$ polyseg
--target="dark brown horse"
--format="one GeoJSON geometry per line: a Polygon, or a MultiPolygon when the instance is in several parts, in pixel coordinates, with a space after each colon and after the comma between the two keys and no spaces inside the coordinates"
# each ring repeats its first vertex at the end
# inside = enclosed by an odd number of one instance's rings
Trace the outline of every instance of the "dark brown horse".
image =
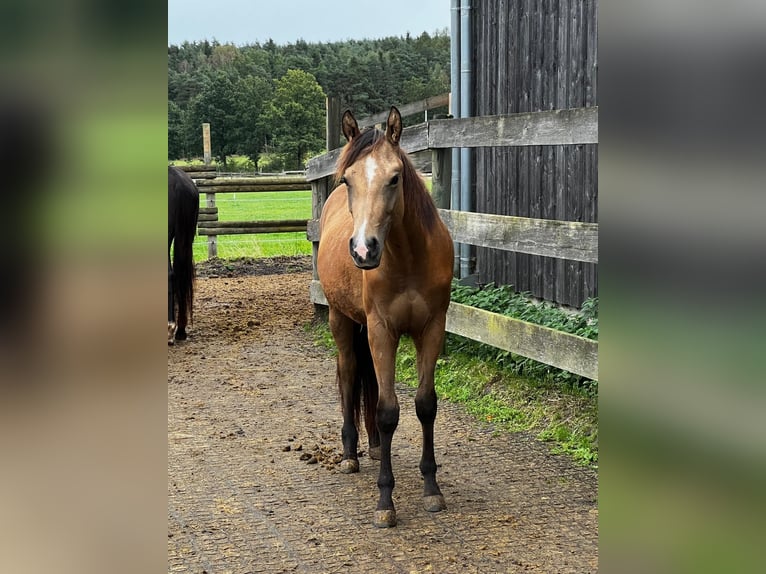
{"type": "Polygon", "coordinates": [[[399,406],[395,391],[395,356],[401,335],[410,334],[416,346],[419,381],[415,404],[423,435],[420,469],[424,478],[424,502],[426,510],[436,512],[447,507],[436,480],[433,434],[437,405],[434,381],[435,365],[444,340],[446,312],[449,304],[453,262],[453,243],[422,180],[399,143],[402,131],[401,113],[392,106],[385,134],[372,128],[361,133],[351,112],[344,113],[342,129],[348,142],[339,158],[336,175],[340,184],[332,193],[323,208],[317,266],[320,281],[328,302],[330,327],[338,348],[337,375],[343,414],[341,472],[350,473],[359,471],[357,446],[362,396],[371,457],[380,457],[379,499],[373,525],[387,528],[397,524],[392,492],[395,483],[391,463],[391,441],[399,419],[399,406]]]}
{"type": "Polygon", "coordinates": [[[192,316],[194,283],[193,242],[196,230],[199,208],[199,192],[192,179],[184,171],[169,165],[168,172],[168,337],[168,344],[173,345],[175,340],[183,340],[187,338],[186,327],[192,316]],[[171,243],[173,252],[172,263],[170,255],[171,243]],[[176,306],[178,311],[176,320],[176,306]]]}

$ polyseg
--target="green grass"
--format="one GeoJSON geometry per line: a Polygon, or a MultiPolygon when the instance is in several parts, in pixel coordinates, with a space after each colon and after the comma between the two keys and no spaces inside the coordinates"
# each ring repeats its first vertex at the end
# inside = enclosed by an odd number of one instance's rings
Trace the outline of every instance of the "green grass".
{"type": "MultiPolygon", "coordinates": [[[[218,215],[219,221],[245,221],[266,220],[311,219],[311,191],[293,191],[288,192],[230,193],[216,194],[216,205],[219,211],[218,215]]],[[[223,258],[291,256],[311,254],[311,244],[306,238],[305,232],[293,233],[229,235],[218,236],[218,257],[223,258]]],[[[199,261],[207,259],[207,236],[196,236],[194,247],[194,260],[199,261]]],[[[205,200],[202,196],[200,205],[205,206],[205,200]]]]}

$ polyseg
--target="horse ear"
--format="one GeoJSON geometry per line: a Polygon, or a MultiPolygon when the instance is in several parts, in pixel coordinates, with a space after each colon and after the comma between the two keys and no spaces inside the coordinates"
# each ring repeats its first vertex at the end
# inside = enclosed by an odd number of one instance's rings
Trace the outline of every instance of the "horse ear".
{"type": "Polygon", "coordinates": [[[392,106],[389,115],[387,122],[386,135],[389,142],[393,145],[398,145],[401,137],[402,129],[402,122],[399,110],[394,106],[392,106]]]}
{"type": "Polygon", "coordinates": [[[350,141],[354,138],[358,136],[360,133],[357,122],[350,110],[346,110],[342,117],[342,131],[347,140],[350,141]]]}

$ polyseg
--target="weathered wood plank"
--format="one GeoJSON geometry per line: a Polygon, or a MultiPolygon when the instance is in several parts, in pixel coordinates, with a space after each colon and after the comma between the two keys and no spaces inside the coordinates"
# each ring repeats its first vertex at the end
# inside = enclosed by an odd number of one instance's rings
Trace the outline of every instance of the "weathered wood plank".
{"type": "Polygon", "coordinates": [[[200,189],[205,189],[233,185],[270,185],[293,184],[307,184],[308,182],[305,176],[301,175],[287,175],[283,176],[265,176],[243,177],[220,177],[213,180],[202,181],[197,184],[200,189]]]}
{"type": "Polygon", "coordinates": [[[315,304],[328,305],[327,301],[320,282],[316,279],[311,281],[309,288],[310,298],[311,302],[315,304]]]}
{"type": "MultiPolygon", "coordinates": [[[[307,162],[306,171],[306,181],[311,181],[334,174],[338,158],[342,150],[337,149],[322,155],[312,158],[307,162]]],[[[431,122],[426,122],[413,126],[403,129],[401,141],[401,146],[407,153],[414,153],[428,149],[428,124],[431,122]]],[[[449,120],[437,120],[449,122],[449,120]]]]}
{"type": "Polygon", "coordinates": [[[217,170],[209,165],[185,165],[181,166],[174,166],[188,173],[199,172],[208,172],[215,173],[217,170]]]}
{"type": "Polygon", "coordinates": [[[340,102],[340,98],[336,96],[328,96],[326,99],[326,146],[328,150],[336,149],[342,147],[341,138],[341,122],[342,112],[340,102]]]}
{"type": "Polygon", "coordinates": [[[257,193],[266,192],[299,191],[308,191],[312,189],[310,183],[296,184],[278,184],[268,185],[252,183],[254,184],[234,185],[200,186],[199,190],[209,194],[222,193],[257,193]]]}
{"type": "Polygon", "coordinates": [[[301,227],[305,230],[308,219],[297,219],[295,220],[272,220],[250,221],[223,221],[205,222],[198,226],[202,228],[251,228],[256,229],[270,227],[301,227]]]}
{"type": "Polygon", "coordinates": [[[490,248],[579,261],[598,262],[598,224],[547,220],[465,212],[439,209],[440,216],[447,226],[454,241],[490,248]]]}
{"type": "Polygon", "coordinates": [[[211,228],[200,226],[198,230],[199,235],[211,236],[226,235],[253,234],[276,233],[301,232],[305,232],[307,226],[279,226],[255,228],[251,227],[240,228],[220,227],[211,228]]]}
{"type": "MultiPolygon", "coordinates": [[[[530,358],[595,380],[598,376],[598,342],[545,327],[453,302],[448,309],[446,331],[530,358]]],[[[313,280],[309,287],[310,301],[315,304],[328,305],[319,280],[313,280]]]]}
{"type": "Polygon", "coordinates": [[[462,336],[554,366],[591,379],[598,379],[598,342],[524,321],[453,302],[448,309],[447,318],[447,331],[462,336]]]}
{"type": "Polygon", "coordinates": [[[432,150],[432,196],[437,207],[446,209],[450,209],[451,195],[451,181],[452,157],[451,150],[432,150]]]}
{"type": "Polygon", "coordinates": [[[442,120],[433,120],[428,122],[428,147],[433,148],[458,147],[516,146],[545,145],[565,145],[591,143],[598,143],[598,107],[592,107],[534,112],[442,120]]]}
{"type": "MultiPolygon", "coordinates": [[[[584,108],[465,118],[433,120],[404,129],[401,147],[410,153],[436,148],[545,145],[566,145],[580,143],[597,143],[598,107],[584,108]]],[[[341,150],[335,150],[309,160],[306,171],[306,179],[310,181],[333,174],[341,150]]]]}
{"type": "Polygon", "coordinates": [[[320,219],[312,219],[307,221],[307,240],[313,242],[318,242],[320,239],[320,219]]]}
{"type": "Polygon", "coordinates": [[[200,223],[215,222],[219,219],[217,213],[199,213],[198,218],[198,222],[200,223]]]}
{"type": "Polygon", "coordinates": [[[199,213],[200,215],[204,214],[209,215],[217,215],[218,213],[218,207],[200,207],[199,209],[199,213]]]}
{"type": "Polygon", "coordinates": [[[318,279],[317,263],[319,232],[319,220],[325,203],[331,192],[332,181],[332,177],[325,177],[312,182],[312,220],[307,225],[307,239],[312,242],[312,274],[314,279],[318,279]],[[312,234],[315,230],[316,239],[309,238],[309,225],[311,225],[312,234]]]}
{"type": "MultiPolygon", "coordinates": [[[[420,101],[397,106],[402,117],[406,117],[432,109],[449,105],[449,93],[439,95],[430,97],[420,101]]],[[[391,110],[386,110],[358,120],[359,127],[362,128],[382,123],[385,124],[391,110]]]]}

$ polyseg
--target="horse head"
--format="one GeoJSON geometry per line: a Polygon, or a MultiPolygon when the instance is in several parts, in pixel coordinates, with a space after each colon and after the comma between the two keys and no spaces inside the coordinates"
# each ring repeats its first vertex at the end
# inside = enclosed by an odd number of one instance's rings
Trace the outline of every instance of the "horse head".
{"type": "Polygon", "coordinates": [[[384,137],[376,130],[360,131],[356,120],[350,110],[343,113],[342,130],[348,141],[341,163],[339,183],[347,188],[348,207],[353,219],[353,233],[349,240],[349,251],[355,265],[362,269],[373,269],[379,267],[388,232],[393,218],[397,216],[397,209],[401,209],[403,190],[403,164],[399,142],[402,131],[402,122],[400,113],[396,107],[391,107],[384,137]]]}

